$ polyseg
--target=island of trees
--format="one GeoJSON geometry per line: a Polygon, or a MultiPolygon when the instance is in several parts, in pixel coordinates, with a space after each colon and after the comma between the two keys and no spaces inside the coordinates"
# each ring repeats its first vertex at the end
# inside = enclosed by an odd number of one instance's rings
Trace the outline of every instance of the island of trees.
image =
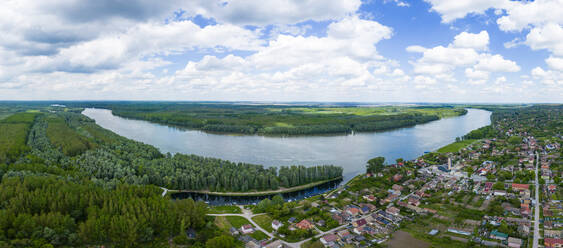
{"type": "Polygon", "coordinates": [[[111,109],[114,115],[128,118],[145,120],[158,123],[212,132],[270,135],[295,135],[332,134],[356,132],[370,132],[415,125],[432,121],[445,117],[464,115],[468,112],[463,107],[448,105],[394,106],[381,106],[373,107],[348,105],[344,106],[294,105],[290,106],[270,105],[251,105],[216,103],[202,103],[130,102],[103,102],[99,103],[78,104],[75,106],[88,107],[94,107],[111,109]]]}

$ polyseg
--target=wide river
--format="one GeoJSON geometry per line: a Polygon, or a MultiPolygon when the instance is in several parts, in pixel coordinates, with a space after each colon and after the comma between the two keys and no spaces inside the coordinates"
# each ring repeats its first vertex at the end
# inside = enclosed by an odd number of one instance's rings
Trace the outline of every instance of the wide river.
{"type": "Polygon", "coordinates": [[[252,135],[235,135],[213,134],[195,130],[188,130],[152,123],[147,121],[127,119],[112,115],[111,110],[87,108],[82,113],[95,120],[97,124],[118,134],[131,139],[155,146],[163,152],[193,154],[224,159],[237,162],[245,162],[270,166],[293,165],[313,165],[332,164],[344,167],[344,182],[365,170],[366,161],[377,156],[384,156],[389,163],[398,158],[413,159],[429,151],[435,150],[454,141],[456,137],[462,136],[470,131],[490,124],[490,118],[491,112],[477,109],[468,109],[467,115],[456,117],[446,118],[411,127],[395,129],[381,132],[359,133],[345,135],[323,136],[276,137],[252,135]]]}

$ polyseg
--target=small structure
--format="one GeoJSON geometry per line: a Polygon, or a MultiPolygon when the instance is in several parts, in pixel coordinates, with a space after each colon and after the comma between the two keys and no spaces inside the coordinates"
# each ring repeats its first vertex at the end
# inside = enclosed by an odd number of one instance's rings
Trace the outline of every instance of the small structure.
{"type": "Polygon", "coordinates": [[[503,233],[498,231],[499,230],[493,230],[490,235],[490,238],[499,240],[503,241],[508,239],[508,234],[503,233]]]}
{"type": "Polygon", "coordinates": [[[508,247],[513,248],[520,248],[522,245],[522,240],[517,238],[511,237],[509,237],[508,240],[508,247]]]}
{"type": "Polygon", "coordinates": [[[246,234],[250,234],[254,232],[254,229],[252,225],[248,224],[241,226],[241,233],[246,234]]]}
{"type": "Polygon", "coordinates": [[[330,234],[323,236],[320,240],[323,245],[325,246],[329,246],[333,244],[338,240],[338,236],[333,234],[330,234]]]}
{"type": "Polygon", "coordinates": [[[432,229],[428,234],[432,236],[436,236],[434,235],[438,234],[439,231],[436,229],[432,229]]]}
{"type": "Polygon", "coordinates": [[[449,229],[446,231],[453,233],[459,234],[461,235],[470,236],[471,234],[470,232],[459,230],[451,228],[447,228],[449,229]]]}
{"type": "Polygon", "coordinates": [[[303,230],[307,230],[313,228],[313,224],[307,220],[305,219],[300,222],[296,224],[296,227],[303,230]]]}
{"type": "Polygon", "coordinates": [[[544,246],[547,248],[558,248],[563,247],[563,241],[562,239],[552,238],[545,238],[544,241],[544,246]]]}
{"type": "Polygon", "coordinates": [[[400,212],[401,211],[397,208],[393,206],[388,208],[387,208],[386,212],[392,215],[396,215],[395,216],[399,214],[400,212]]]}
{"type": "Polygon", "coordinates": [[[277,231],[282,225],[283,227],[283,225],[280,221],[276,220],[274,220],[271,224],[272,228],[277,231]]]}

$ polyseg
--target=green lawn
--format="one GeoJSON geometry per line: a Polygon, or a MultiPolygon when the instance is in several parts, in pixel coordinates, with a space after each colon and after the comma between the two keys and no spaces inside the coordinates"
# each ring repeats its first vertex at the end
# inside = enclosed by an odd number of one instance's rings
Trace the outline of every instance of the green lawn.
{"type": "Polygon", "coordinates": [[[271,225],[271,224],[273,220],[269,215],[260,215],[252,218],[252,220],[258,224],[261,227],[267,231],[270,232],[274,231],[271,225]]]}
{"type": "Polygon", "coordinates": [[[253,238],[259,241],[264,239],[268,239],[269,237],[264,233],[262,231],[256,230],[255,232],[250,235],[253,238]]]}
{"type": "Polygon", "coordinates": [[[240,228],[242,226],[246,224],[250,224],[250,222],[246,219],[244,217],[236,216],[226,216],[227,221],[234,227],[236,228],[240,228]]]}
{"type": "Polygon", "coordinates": [[[237,206],[212,206],[214,207],[210,207],[210,212],[208,213],[215,214],[225,214],[229,213],[238,214],[242,213],[242,210],[237,206]]]}
{"type": "Polygon", "coordinates": [[[453,152],[451,153],[457,152],[463,148],[467,146],[476,141],[475,139],[467,139],[469,140],[465,140],[461,141],[452,143],[443,147],[439,149],[438,150],[439,153],[444,153],[453,152]]]}

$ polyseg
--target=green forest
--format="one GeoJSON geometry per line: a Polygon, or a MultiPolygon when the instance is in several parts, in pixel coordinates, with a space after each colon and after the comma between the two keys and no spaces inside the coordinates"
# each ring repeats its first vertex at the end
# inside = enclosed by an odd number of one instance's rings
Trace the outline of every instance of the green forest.
{"type": "Polygon", "coordinates": [[[198,156],[179,154],[163,154],[155,147],[127,139],[100,127],[92,120],[81,114],[81,108],[53,108],[34,103],[26,107],[20,105],[9,108],[1,108],[4,114],[0,120],[0,247],[74,247],[102,245],[117,247],[159,247],[170,242],[186,245],[209,247],[225,237],[213,223],[213,217],[205,217],[209,207],[204,203],[191,200],[173,200],[168,196],[162,196],[160,188],[223,191],[251,191],[270,190],[307,184],[313,182],[341,177],[343,168],[330,165],[309,167],[299,166],[286,166],[279,169],[198,156]],[[186,231],[194,229],[198,234],[195,239],[187,239],[186,231]]]}
{"type": "MultiPolygon", "coordinates": [[[[415,125],[432,121],[445,117],[463,115],[468,111],[463,108],[450,105],[394,106],[359,107],[355,106],[334,106],[330,107],[315,105],[306,106],[292,105],[251,105],[219,103],[188,103],[146,102],[101,102],[99,103],[88,103],[87,106],[110,109],[114,115],[128,118],[145,120],[158,123],[212,132],[270,135],[296,135],[331,134],[357,132],[370,132],[415,125]]],[[[86,106],[78,102],[76,106],[86,106]]]]}

